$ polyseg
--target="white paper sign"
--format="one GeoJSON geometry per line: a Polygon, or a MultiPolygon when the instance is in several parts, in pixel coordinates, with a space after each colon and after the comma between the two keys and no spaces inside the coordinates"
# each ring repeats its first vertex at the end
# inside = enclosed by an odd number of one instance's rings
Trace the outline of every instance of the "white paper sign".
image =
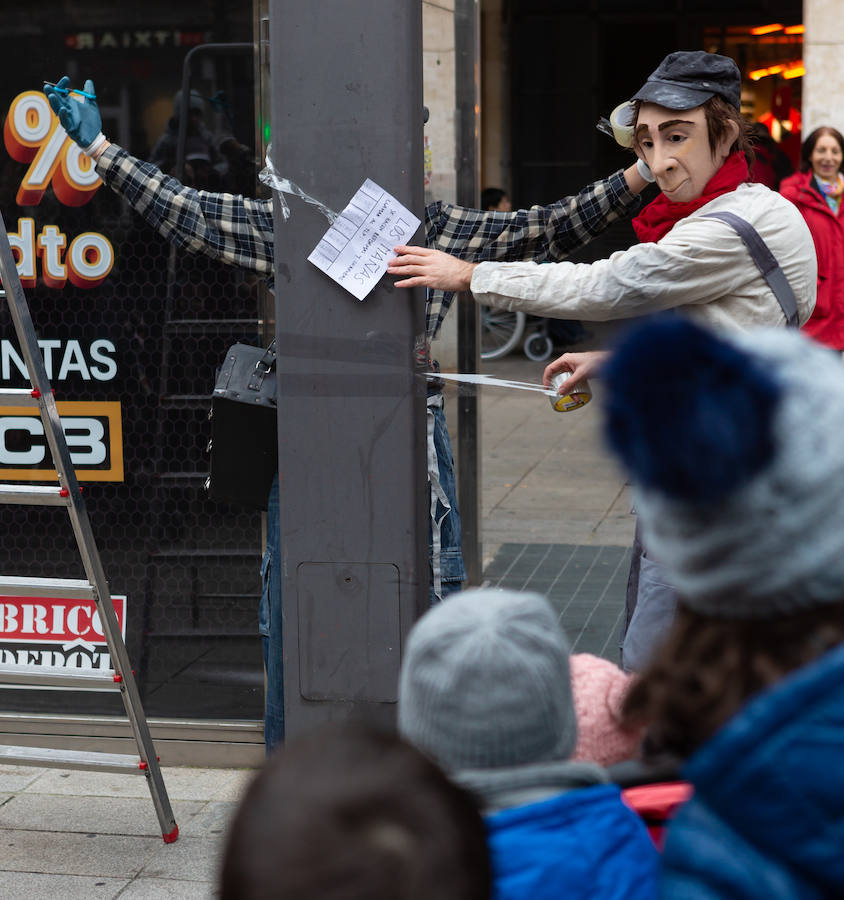
{"type": "Polygon", "coordinates": [[[363,300],[386,271],[388,261],[394,257],[394,247],[409,241],[422,222],[388,193],[368,178],[326,233],[307,259],[360,300],[363,300]]]}

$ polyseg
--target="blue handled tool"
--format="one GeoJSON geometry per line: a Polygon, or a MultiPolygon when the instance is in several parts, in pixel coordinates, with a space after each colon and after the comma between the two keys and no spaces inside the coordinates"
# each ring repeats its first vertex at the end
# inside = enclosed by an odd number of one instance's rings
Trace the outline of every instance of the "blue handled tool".
{"type": "Polygon", "coordinates": [[[45,81],[44,85],[54,88],[57,93],[66,94],[74,93],[89,99],[96,99],[96,95],[80,89],[70,88],[71,89],[60,87],[53,83],[45,81]]]}

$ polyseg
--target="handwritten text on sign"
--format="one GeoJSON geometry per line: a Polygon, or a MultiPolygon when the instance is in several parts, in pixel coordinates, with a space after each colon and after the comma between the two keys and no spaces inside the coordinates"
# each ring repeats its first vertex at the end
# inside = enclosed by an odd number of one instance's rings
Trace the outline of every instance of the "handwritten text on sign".
{"type": "Polygon", "coordinates": [[[363,300],[386,271],[388,260],[394,256],[393,248],[400,243],[407,243],[421,223],[419,219],[371,180],[367,179],[337,219],[324,235],[308,259],[359,300],[363,300]]]}

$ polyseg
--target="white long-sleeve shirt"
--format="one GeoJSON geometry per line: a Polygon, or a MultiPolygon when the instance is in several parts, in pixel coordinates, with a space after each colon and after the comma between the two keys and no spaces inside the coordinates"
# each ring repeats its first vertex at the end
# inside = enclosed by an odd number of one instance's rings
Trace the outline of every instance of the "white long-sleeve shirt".
{"type": "Polygon", "coordinates": [[[742,184],[734,191],[720,196],[677,223],[659,242],[638,244],[591,264],[559,263],[480,263],[474,271],[470,288],[478,301],[489,306],[557,318],[610,321],[679,307],[693,319],[713,327],[744,330],[760,325],[784,325],[783,311],[738,234],[725,221],[703,218],[704,213],[726,210],[735,213],[753,225],[781,265],[797,299],[799,324],[808,320],[816,302],[817,262],[812,237],[799,211],[778,194],[759,184],[742,184]]]}

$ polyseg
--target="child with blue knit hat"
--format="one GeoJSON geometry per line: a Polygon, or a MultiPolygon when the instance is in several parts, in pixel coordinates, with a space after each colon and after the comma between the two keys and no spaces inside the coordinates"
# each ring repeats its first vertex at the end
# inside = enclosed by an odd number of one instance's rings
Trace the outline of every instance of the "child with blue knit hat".
{"type": "Polygon", "coordinates": [[[645,900],[655,897],[658,856],[641,819],[622,802],[619,787],[608,783],[607,771],[593,763],[572,761],[577,735],[567,640],[549,603],[537,594],[484,589],[465,592],[428,611],[411,630],[404,655],[399,688],[398,721],[399,733],[440,765],[452,778],[479,798],[484,810],[491,855],[495,900],[608,900],[614,898],[645,900]]]}
{"type": "Polygon", "coordinates": [[[649,750],[679,757],[696,793],[667,830],[661,896],[808,899],[844,896],[844,557],[844,370],[840,357],[795,331],[772,329],[718,335],[678,317],[644,325],[626,336],[606,366],[608,441],[635,482],[636,506],[649,548],[656,552],[681,595],[677,615],[666,641],[626,697],[624,714],[627,724],[647,725],[649,750]]]}

